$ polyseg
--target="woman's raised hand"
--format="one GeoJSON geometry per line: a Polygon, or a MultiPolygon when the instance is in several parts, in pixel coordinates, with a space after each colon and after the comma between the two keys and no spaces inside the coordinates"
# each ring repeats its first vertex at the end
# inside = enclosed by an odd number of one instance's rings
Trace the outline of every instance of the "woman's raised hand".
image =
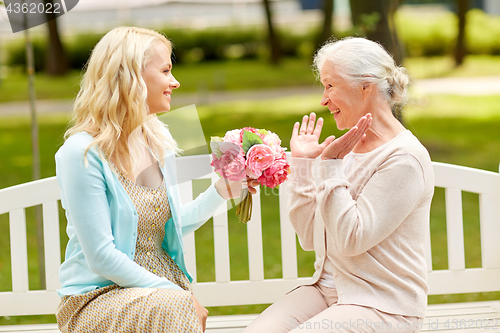
{"type": "Polygon", "coordinates": [[[359,119],[358,123],[342,136],[332,142],[322,151],[321,156],[322,159],[340,159],[344,158],[347,154],[353,150],[356,145],[366,137],[366,131],[370,128],[372,120],[372,115],[369,113],[359,119]]]}
{"type": "Polygon", "coordinates": [[[311,113],[309,117],[306,114],[303,118],[301,126],[298,121],[294,125],[292,133],[292,137],[290,143],[292,157],[307,158],[317,158],[323,151],[335,138],[333,135],[325,139],[323,143],[319,144],[319,139],[323,125],[323,119],[320,117],[315,125],[316,117],[315,113],[311,113]]]}

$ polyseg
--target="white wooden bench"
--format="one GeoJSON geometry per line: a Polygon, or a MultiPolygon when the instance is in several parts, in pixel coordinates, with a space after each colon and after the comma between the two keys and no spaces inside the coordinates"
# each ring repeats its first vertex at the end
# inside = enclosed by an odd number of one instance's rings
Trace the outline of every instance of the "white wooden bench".
{"type": "MultiPolygon", "coordinates": [[[[432,270],[430,238],[426,245],[429,274],[430,295],[500,291],[500,177],[498,173],[434,162],[436,186],[445,188],[448,255],[448,270],[432,270]],[[464,234],[462,212],[462,191],[479,193],[481,249],[482,268],[466,268],[464,253],[464,234]]],[[[0,214],[9,213],[12,278],[12,291],[0,293],[0,316],[54,314],[60,300],[55,290],[59,287],[58,271],[61,260],[59,233],[59,220],[58,201],[60,197],[59,187],[55,177],[44,179],[0,190],[0,214]],[[43,216],[45,251],[46,290],[29,290],[28,281],[27,246],[25,208],[43,204],[43,216]]],[[[197,278],[194,233],[185,239],[187,265],[194,278],[193,290],[202,305],[217,306],[272,303],[280,298],[289,290],[309,278],[298,278],[296,236],[289,222],[286,204],[286,183],[280,187],[279,205],[282,255],[282,279],[264,279],[264,273],[260,200],[258,195],[254,195],[253,218],[247,225],[249,266],[249,281],[232,281],[230,274],[229,242],[227,213],[222,208],[214,219],[214,233],[215,281],[196,283],[197,278]]],[[[485,329],[500,329],[500,301],[429,305],[422,331],[455,331],[466,328],[471,332],[481,332],[485,329]]],[[[209,316],[207,332],[239,332],[254,319],[257,315],[209,316]]],[[[196,173],[196,166],[209,161],[209,155],[177,158],[179,179],[190,180],[196,173]]],[[[0,332],[59,332],[55,324],[0,326],[0,332]]],[[[192,199],[192,181],[181,182],[181,192],[185,203],[192,199]]],[[[198,177],[216,180],[214,173],[198,177]]]]}

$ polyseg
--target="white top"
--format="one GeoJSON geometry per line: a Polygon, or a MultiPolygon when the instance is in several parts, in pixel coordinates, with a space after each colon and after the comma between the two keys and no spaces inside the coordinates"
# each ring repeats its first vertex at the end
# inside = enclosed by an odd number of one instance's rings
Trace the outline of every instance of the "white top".
{"type": "Polygon", "coordinates": [[[338,304],[353,304],[372,307],[384,312],[424,318],[427,301],[427,270],[424,253],[425,240],[428,232],[430,206],[434,188],[434,179],[431,161],[427,151],[410,131],[403,131],[390,141],[365,154],[350,154],[354,158],[348,172],[344,175],[343,166],[348,159],[327,160],[319,162],[318,187],[312,171],[315,159],[290,158],[291,172],[288,185],[290,217],[302,247],[316,252],[315,272],[311,284],[319,281],[327,260],[331,262],[335,285],[339,296],[338,304]]]}

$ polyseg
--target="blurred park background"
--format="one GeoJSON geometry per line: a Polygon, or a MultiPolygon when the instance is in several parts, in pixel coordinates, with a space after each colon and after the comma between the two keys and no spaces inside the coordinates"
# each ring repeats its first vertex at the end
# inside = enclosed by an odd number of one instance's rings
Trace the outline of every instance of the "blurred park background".
{"type": "MultiPolygon", "coordinates": [[[[174,43],[173,73],[182,86],[172,94],[173,109],[192,104],[196,105],[206,138],[246,126],[268,129],[280,135],[284,146],[288,146],[293,123],[312,110],[325,118],[324,136],[341,135],[327,109],[319,105],[322,89],[310,68],[314,51],[330,37],[363,36],[381,42],[410,73],[413,82],[411,102],[401,111],[402,121],[429,150],[432,160],[499,172],[500,153],[500,0],[265,0],[171,1],[157,0],[141,1],[81,0],[74,9],[56,20],[29,30],[34,56],[34,71],[27,69],[26,36],[23,32],[12,34],[4,9],[0,7],[0,189],[30,181],[55,175],[54,154],[61,145],[70,118],[71,104],[78,91],[83,67],[95,43],[108,31],[120,25],[134,25],[163,31],[174,43]],[[33,73],[36,116],[36,127],[30,114],[28,73],[33,73]],[[37,158],[33,158],[33,145],[39,146],[40,173],[33,172],[37,158]],[[32,140],[33,129],[36,134],[37,140],[32,140]]],[[[262,189],[265,278],[280,278],[282,273],[277,210],[278,201],[271,191],[262,189]]],[[[478,194],[463,193],[466,267],[481,267],[478,194]]],[[[444,191],[436,189],[431,215],[431,232],[434,269],[447,269],[446,224],[444,206],[444,191]]],[[[230,223],[231,279],[248,279],[248,267],[246,227],[233,219],[230,223]]],[[[43,283],[35,209],[27,209],[30,289],[40,289],[43,283]]],[[[9,223],[7,213],[0,216],[0,291],[11,291],[9,223]]],[[[430,303],[500,299],[500,292],[456,295],[429,296],[430,303]]],[[[197,252],[199,281],[214,281],[214,260],[212,251],[197,252]]],[[[262,311],[266,304],[225,308],[210,308],[211,314],[254,313],[262,311]]],[[[314,254],[299,249],[299,275],[310,276],[313,272],[314,254]]],[[[213,247],[212,226],[209,222],[196,232],[196,240],[204,250],[213,247]]],[[[0,318],[0,325],[28,322],[55,322],[54,316],[0,318]]],[[[66,240],[64,213],[61,209],[61,237],[63,254],[66,240]]]]}

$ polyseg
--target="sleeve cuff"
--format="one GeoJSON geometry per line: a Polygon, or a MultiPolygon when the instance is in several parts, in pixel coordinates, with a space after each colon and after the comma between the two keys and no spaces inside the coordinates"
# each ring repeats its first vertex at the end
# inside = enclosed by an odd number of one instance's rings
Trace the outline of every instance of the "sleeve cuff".
{"type": "Polygon", "coordinates": [[[207,190],[206,192],[211,201],[210,205],[213,205],[214,207],[218,207],[227,201],[226,199],[225,199],[220,195],[215,187],[215,183],[213,183],[207,190]]]}
{"type": "Polygon", "coordinates": [[[295,182],[299,184],[307,184],[314,183],[313,169],[316,159],[291,157],[290,160],[290,168],[291,172],[289,178],[290,181],[295,182]]]}

